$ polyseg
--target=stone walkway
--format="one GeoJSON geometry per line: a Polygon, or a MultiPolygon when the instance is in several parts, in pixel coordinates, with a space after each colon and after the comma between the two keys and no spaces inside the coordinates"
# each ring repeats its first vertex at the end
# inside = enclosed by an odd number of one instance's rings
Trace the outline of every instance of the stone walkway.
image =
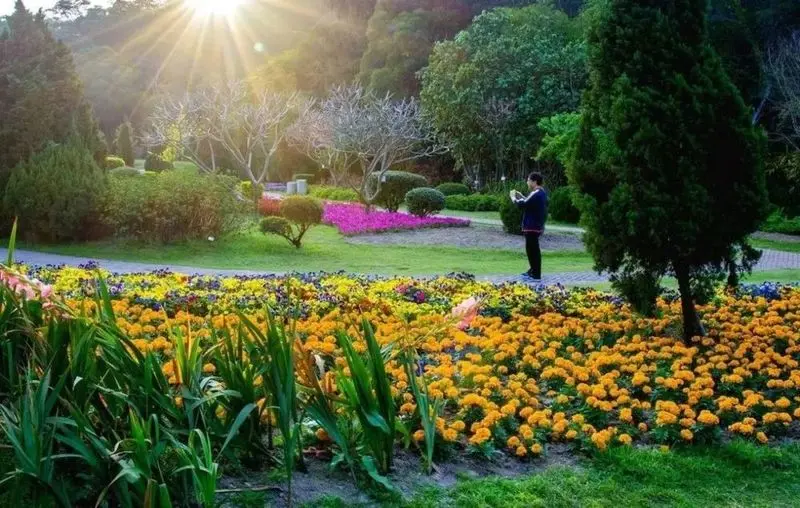
{"type": "MultiPolygon", "coordinates": [[[[208,275],[282,275],[282,273],[261,271],[189,267],[177,265],[141,263],[87,258],[23,250],[15,250],[15,261],[33,265],[59,265],[78,266],[93,262],[97,263],[103,268],[116,273],[139,273],[167,269],[180,273],[208,275]]],[[[757,271],[789,269],[800,269],[800,253],[771,250],[764,250],[762,257],[755,269],[757,271]]],[[[554,284],[559,283],[567,285],[592,284],[609,281],[605,274],[599,274],[589,271],[576,271],[547,274],[543,277],[542,284],[554,284]]],[[[489,275],[477,276],[478,279],[496,283],[529,282],[520,274],[512,275],[489,275]]],[[[0,260],[5,260],[7,250],[0,247],[0,260]]],[[[545,254],[544,267],[546,273],[547,258],[545,254]]],[[[522,256],[520,260],[522,266],[522,256]]]]}

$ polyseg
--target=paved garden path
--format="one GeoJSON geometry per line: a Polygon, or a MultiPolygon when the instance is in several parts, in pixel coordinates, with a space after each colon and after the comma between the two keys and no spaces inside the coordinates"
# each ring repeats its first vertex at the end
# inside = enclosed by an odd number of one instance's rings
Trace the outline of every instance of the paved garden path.
{"type": "MultiPolygon", "coordinates": [[[[248,270],[204,268],[165,264],[155,264],[108,260],[104,260],[23,250],[15,250],[15,261],[33,265],[62,265],[75,266],[84,265],[90,262],[96,262],[102,267],[112,272],[121,273],[147,272],[156,270],[169,269],[175,272],[190,274],[217,275],[229,275],[242,274],[251,275],[268,274],[281,275],[281,273],[248,270]]],[[[763,250],[763,256],[754,270],[800,269],[800,253],[772,250],[763,250]]],[[[570,285],[589,284],[608,281],[608,276],[588,271],[545,274],[542,283],[547,284],[561,283],[570,285]]],[[[512,282],[528,282],[520,274],[512,275],[493,275],[478,276],[478,280],[485,280],[497,283],[512,282]]],[[[0,248],[0,259],[5,260],[7,254],[6,248],[0,248]]],[[[546,273],[547,258],[545,253],[544,260],[544,268],[546,273]]]]}

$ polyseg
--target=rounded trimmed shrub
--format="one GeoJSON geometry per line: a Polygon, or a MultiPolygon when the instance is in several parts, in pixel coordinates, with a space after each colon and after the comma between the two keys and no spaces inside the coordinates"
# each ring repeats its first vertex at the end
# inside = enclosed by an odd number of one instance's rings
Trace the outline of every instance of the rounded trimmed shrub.
{"type": "MultiPolygon", "coordinates": [[[[522,235],[522,224],[523,210],[513,203],[506,194],[505,199],[499,195],[500,203],[500,217],[505,231],[511,234],[522,235]]],[[[530,193],[525,183],[516,183],[507,190],[515,189],[524,194],[530,193]]]]}
{"type": "Polygon", "coordinates": [[[445,206],[445,197],[443,193],[436,189],[426,187],[413,189],[406,194],[405,200],[409,213],[421,217],[426,217],[442,210],[445,206]]]}
{"type": "Polygon", "coordinates": [[[85,149],[81,143],[69,142],[62,144],[52,144],[26,161],[21,162],[11,170],[5,191],[4,206],[7,215],[18,218],[19,230],[22,236],[34,241],[59,242],[91,239],[98,231],[99,222],[97,218],[101,202],[108,185],[107,174],[96,163],[91,152],[85,149]]]}
{"type": "Polygon", "coordinates": [[[288,196],[281,201],[280,208],[281,216],[293,223],[301,225],[313,225],[321,223],[324,209],[320,201],[315,198],[308,196],[288,196]]]}
{"type": "Polygon", "coordinates": [[[159,172],[173,169],[174,167],[172,163],[163,159],[160,154],[150,153],[146,157],[144,166],[145,170],[159,172]]]}
{"type": "Polygon", "coordinates": [[[125,161],[121,157],[113,156],[107,156],[104,161],[104,168],[108,170],[112,170],[118,168],[126,166],[125,161]]]}
{"type": "Polygon", "coordinates": [[[284,237],[291,236],[291,225],[289,221],[283,217],[277,216],[268,216],[261,220],[260,225],[260,232],[267,234],[275,234],[284,237]]]}
{"type": "MultiPolygon", "coordinates": [[[[425,177],[417,174],[401,171],[387,171],[382,180],[379,193],[375,199],[373,204],[383,207],[392,212],[396,212],[403,203],[408,192],[416,188],[426,187],[428,183],[425,177]]],[[[373,173],[369,177],[367,184],[370,194],[373,194],[375,188],[377,188],[379,175],[373,173]]]]}
{"type": "Polygon", "coordinates": [[[573,202],[573,189],[567,185],[556,189],[551,192],[549,196],[548,213],[554,220],[576,224],[580,219],[580,212],[573,202]]]}
{"type": "Polygon", "coordinates": [[[466,195],[471,194],[469,187],[462,183],[452,182],[446,182],[448,183],[443,183],[437,186],[436,189],[437,190],[447,197],[449,196],[466,195]]]}
{"type": "Polygon", "coordinates": [[[501,200],[500,196],[489,194],[473,194],[471,195],[455,195],[446,197],[446,201],[445,208],[450,210],[467,211],[499,211],[501,200]]]}

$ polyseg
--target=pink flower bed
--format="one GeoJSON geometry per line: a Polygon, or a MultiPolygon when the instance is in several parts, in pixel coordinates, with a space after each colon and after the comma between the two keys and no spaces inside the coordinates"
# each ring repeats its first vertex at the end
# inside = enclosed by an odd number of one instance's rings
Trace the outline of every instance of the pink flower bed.
{"type": "Polygon", "coordinates": [[[418,217],[405,213],[382,211],[375,210],[368,213],[359,203],[339,203],[327,202],[325,206],[323,220],[325,224],[335,226],[344,235],[354,235],[366,233],[373,233],[435,227],[462,227],[469,226],[470,220],[440,217],[418,217]]]}

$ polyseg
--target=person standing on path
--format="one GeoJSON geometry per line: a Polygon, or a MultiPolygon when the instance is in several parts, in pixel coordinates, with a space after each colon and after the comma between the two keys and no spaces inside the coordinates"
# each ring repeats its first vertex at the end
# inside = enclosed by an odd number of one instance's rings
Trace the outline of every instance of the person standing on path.
{"type": "Polygon", "coordinates": [[[510,196],[513,202],[523,210],[522,231],[525,238],[526,253],[528,258],[530,269],[522,275],[537,281],[541,281],[541,251],[539,241],[540,236],[544,232],[547,215],[548,201],[547,193],[542,186],[543,178],[539,172],[533,172],[528,176],[527,183],[530,193],[527,197],[515,190],[511,192],[510,196]]]}

